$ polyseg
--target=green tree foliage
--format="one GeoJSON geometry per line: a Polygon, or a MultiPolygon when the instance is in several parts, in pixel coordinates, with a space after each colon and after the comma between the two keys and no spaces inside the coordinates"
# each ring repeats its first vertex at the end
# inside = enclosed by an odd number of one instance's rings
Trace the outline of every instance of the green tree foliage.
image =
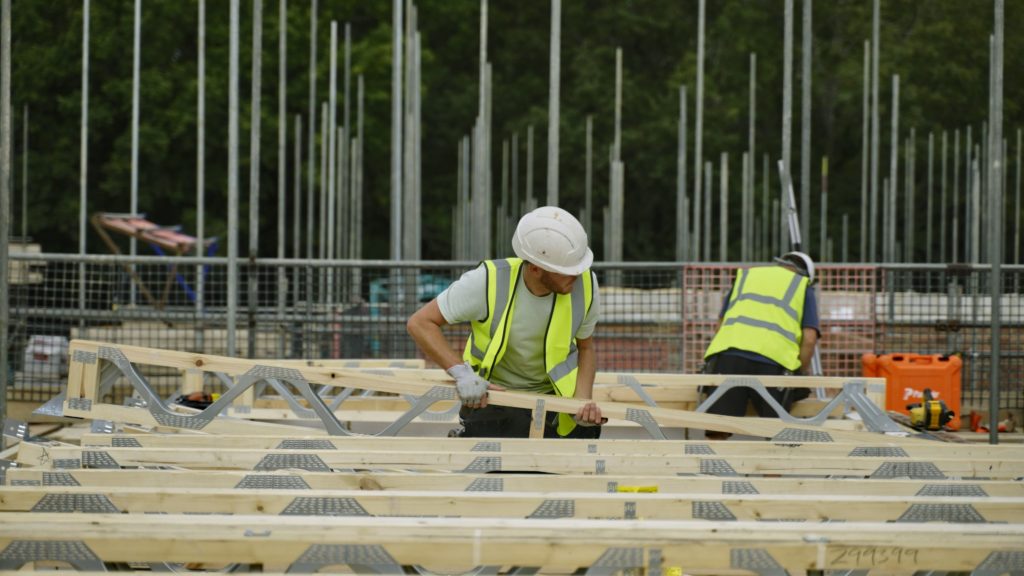
{"type": "MultiPolygon", "coordinates": [[[[584,202],[586,116],[594,116],[594,205],[598,216],[608,197],[608,151],[613,138],[615,49],[624,52],[623,159],[626,164],[626,259],[672,259],[675,233],[676,157],[679,85],[688,89],[688,188],[692,195],[697,25],[697,0],[563,0],[560,187],[562,206],[577,212],[584,202]]],[[[917,127],[918,197],[923,221],[928,133],[972,127],[978,135],[988,112],[988,54],[993,12],[990,0],[883,1],[882,5],[881,80],[882,173],[887,173],[891,75],[901,75],[901,138],[917,127]]],[[[82,7],[80,3],[19,0],[13,6],[13,99],[18,129],[23,104],[31,108],[29,230],[51,252],[76,250],[80,161],[82,7]]],[[[143,3],[138,207],[158,222],[196,229],[198,0],[148,0],[143,3]]],[[[718,0],[707,2],[703,159],[715,163],[716,204],[720,153],[729,152],[732,213],[738,221],[740,162],[747,145],[749,56],[757,52],[757,171],[761,173],[761,155],[781,156],[783,14],[782,1],[718,0]]],[[[444,259],[450,255],[450,209],[456,197],[458,141],[472,130],[479,88],[479,3],[473,0],[423,0],[418,4],[423,51],[423,210],[424,256],[444,259]]],[[[812,212],[817,214],[821,156],[830,157],[830,228],[837,234],[842,213],[859,223],[863,42],[870,37],[871,0],[833,0],[814,3],[812,212]]],[[[338,21],[340,47],[348,21],[353,38],[351,123],[355,123],[355,75],[365,76],[365,258],[388,257],[390,152],[391,2],[320,0],[316,106],[328,98],[330,21],[338,21]]],[[[491,0],[488,54],[493,66],[493,164],[495,193],[500,192],[501,141],[519,134],[519,195],[526,189],[526,127],[534,125],[534,194],[543,202],[546,184],[550,3],[491,0]]],[[[133,1],[91,2],[89,82],[88,212],[130,210],[133,1]]],[[[228,1],[208,0],[206,48],[206,230],[223,238],[227,213],[228,1]]],[[[264,0],[263,30],[260,183],[261,255],[276,253],[278,2],[264,0]]],[[[294,115],[303,118],[303,163],[308,162],[310,0],[288,2],[287,122],[288,207],[291,211],[294,115]]],[[[1014,159],[1016,131],[1022,124],[1024,49],[1024,10],[1015,2],[1006,2],[1005,133],[1014,159]]],[[[240,190],[243,239],[247,226],[252,3],[242,0],[240,40],[240,190]]],[[[795,18],[792,170],[799,176],[801,0],[795,0],[795,18]]],[[[89,231],[90,252],[100,251],[97,237],[89,231]]],[[[597,249],[600,256],[600,217],[595,217],[597,249]]],[[[853,227],[850,246],[858,246],[860,231],[853,227]]],[[[20,170],[20,139],[16,144],[16,167],[20,170]]]]}

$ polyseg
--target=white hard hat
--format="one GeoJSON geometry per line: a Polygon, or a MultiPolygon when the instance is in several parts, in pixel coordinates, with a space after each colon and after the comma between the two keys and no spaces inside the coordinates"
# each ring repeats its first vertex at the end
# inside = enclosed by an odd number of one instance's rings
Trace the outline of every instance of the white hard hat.
{"type": "Polygon", "coordinates": [[[780,257],[773,259],[778,263],[791,265],[795,267],[808,277],[810,283],[814,284],[816,277],[814,261],[806,254],[800,251],[790,251],[780,257]]]}
{"type": "Polygon", "coordinates": [[[548,271],[573,276],[579,275],[593,264],[593,253],[588,247],[588,240],[586,232],[578,220],[565,210],[555,206],[544,206],[529,212],[520,219],[512,239],[512,248],[517,256],[548,271]]]}

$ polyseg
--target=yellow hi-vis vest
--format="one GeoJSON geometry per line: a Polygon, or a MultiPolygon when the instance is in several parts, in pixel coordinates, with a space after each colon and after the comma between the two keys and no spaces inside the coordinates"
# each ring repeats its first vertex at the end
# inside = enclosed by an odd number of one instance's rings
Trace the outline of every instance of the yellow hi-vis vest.
{"type": "MultiPolygon", "coordinates": [[[[485,319],[471,321],[471,333],[462,356],[482,378],[488,379],[494,367],[502,358],[506,349],[515,306],[516,287],[521,274],[524,262],[517,258],[483,261],[487,275],[487,297],[488,313],[485,319]]],[[[589,268],[577,279],[570,294],[556,294],[544,339],[544,367],[556,394],[561,397],[573,398],[575,392],[578,369],[578,353],[575,336],[591,306],[593,295],[593,281],[589,268]]],[[[576,425],[571,415],[559,414],[557,432],[562,436],[568,435],[576,425]]]]}
{"type": "Polygon", "coordinates": [[[733,286],[731,295],[719,329],[705,353],[705,359],[731,348],[757,353],[776,362],[788,370],[796,372],[802,366],[799,357],[802,334],[802,316],[808,278],[780,266],[767,266],[740,270],[733,286]]]}

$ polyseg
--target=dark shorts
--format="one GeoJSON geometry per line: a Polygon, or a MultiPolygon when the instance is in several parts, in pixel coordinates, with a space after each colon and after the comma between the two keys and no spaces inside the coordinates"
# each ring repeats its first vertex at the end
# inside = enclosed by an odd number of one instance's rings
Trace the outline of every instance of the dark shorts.
{"type": "MultiPolygon", "coordinates": [[[[494,405],[490,405],[481,409],[472,409],[463,407],[460,411],[460,419],[463,429],[459,436],[464,437],[497,438],[528,438],[532,421],[532,410],[494,405]]],[[[601,426],[586,427],[577,425],[566,438],[587,439],[598,439],[601,433],[601,426]]],[[[557,413],[549,412],[545,423],[544,438],[559,438],[557,431],[557,413]]]]}
{"type": "MultiPolygon", "coordinates": [[[[709,359],[705,367],[704,373],[709,374],[738,375],[756,375],[775,376],[789,374],[787,370],[781,366],[757,361],[747,358],[726,353],[719,353],[709,359]]],[[[774,411],[758,392],[750,388],[738,387],[727,391],[711,406],[707,409],[707,413],[731,416],[742,416],[746,414],[748,401],[752,402],[759,416],[764,417],[778,417],[774,411]]],[[[792,403],[809,395],[809,388],[767,388],[768,393],[788,411],[792,403]]],[[[714,392],[714,387],[709,387],[703,391],[708,395],[714,392]]]]}

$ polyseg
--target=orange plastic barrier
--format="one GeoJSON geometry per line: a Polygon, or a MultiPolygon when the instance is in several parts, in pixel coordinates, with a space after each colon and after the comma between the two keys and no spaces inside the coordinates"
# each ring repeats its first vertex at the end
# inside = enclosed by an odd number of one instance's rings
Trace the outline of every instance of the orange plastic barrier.
{"type": "Polygon", "coordinates": [[[894,353],[885,355],[863,354],[862,359],[862,374],[866,377],[884,377],[887,383],[886,390],[886,409],[908,414],[906,405],[922,402],[924,388],[931,389],[933,398],[944,401],[949,409],[955,412],[955,417],[947,424],[949,428],[956,430],[960,429],[961,378],[962,360],[956,356],[907,354],[894,353]]]}

